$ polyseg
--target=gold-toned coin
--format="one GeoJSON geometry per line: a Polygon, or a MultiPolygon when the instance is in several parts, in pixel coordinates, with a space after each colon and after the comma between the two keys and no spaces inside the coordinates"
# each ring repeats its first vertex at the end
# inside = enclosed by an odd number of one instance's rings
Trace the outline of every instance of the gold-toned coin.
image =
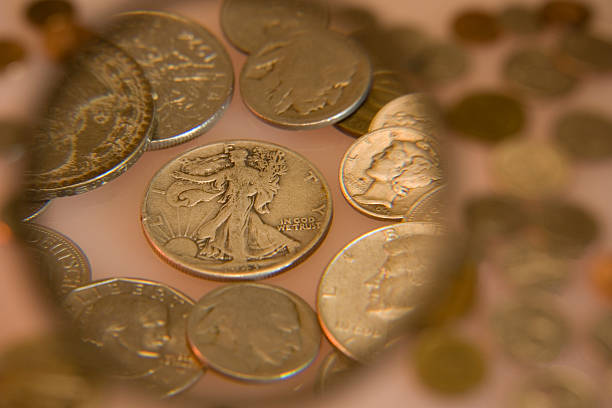
{"type": "Polygon", "coordinates": [[[612,314],[610,311],[598,318],[592,330],[593,340],[602,357],[608,364],[612,364],[612,314]]]}
{"type": "Polygon", "coordinates": [[[439,186],[441,187],[432,190],[420,197],[404,214],[402,220],[410,222],[435,222],[442,223],[447,221],[448,203],[447,187],[444,185],[439,186]]]}
{"type": "Polygon", "coordinates": [[[469,231],[479,241],[483,239],[487,240],[491,237],[505,237],[514,233],[522,229],[528,224],[527,215],[522,208],[520,201],[514,197],[510,196],[489,194],[491,195],[486,195],[476,196],[468,199],[464,207],[464,213],[465,223],[469,231]]]}
{"type": "Polygon", "coordinates": [[[401,220],[413,205],[433,190],[438,189],[445,184],[445,180],[440,159],[437,142],[430,136],[412,129],[401,127],[389,127],[369,133],[359,138],[350,146],[341,162],[340,177],[342,192],[349,203],[359,211],[376,218],[401,220]]]}
{"type": "Polygon", "coordinates": [[[588,25],[592,16],[592,12],[588,5],[582,2],[574,0],[549,0],[541,6],[538,12],[539,17],[543,23],[550,25],[554,25],[581,28],[588,25]]]}
{"type": "Polygon", "coordinates": [[[24,60],[26,56],[26,51],[24,47],[18,42],[12,39],[0,38],[0,72],[1,72],[10,65],[16,62],[24,60]]]}
{"type": "Polygon", "coordinates": [[[612,40],[604,37],[598,34],[575,30],[567,33],[561,42],[560,49],[562,55],[569,58],[580,65],[596,71],[604,72],[608,72],[612,70],[612,40]]]}
{"type": "Polygon", "coordinates": [[[435,137],[439,134],[440,126],[440,111],[438,106],[432,96],[424,93],[412,93],[395,98],[383,106],[372,119],[369,128],[369,132],[383,128],[395,126],[406,127],[414,129],[431,136],[435,137]]]}
{"type": "Polygon", "coordinates": [[[169,396],[181,392],[196,382],[203,373],[203,369],[189,351],[186,339],[187,318],[193,307],[193,301],[185,295],[163,284],[142,280],[123,278],[113,278],[77,288],[66,297],[64,305],[71,313],[82,340],[101,359],[98,371],[106,375],[132,383],[142,385],[159,396],[169,396]]]}
{"type": "Polygon", "coordinates": [[[258,141],[237,140],[214,143],[193,149],[171,161],[158,171],[149,184],[141,210],[141,220],[145,234],[156,253],[173,266],[195,275],[213,279],[261,279],[280,272],[294,265],[314,250],[326,233],[332,217],[332,201],[328,185],[319,171],[304,157],[281,146],[258,141]]]}
{"type": "Polygon", "coordinates": [[[75,21],[68,17],[58,16],[50,19],[42,28],[43,43],[47,56],[53,60],[62,63],[72,57],[93,38],[93,33],[81,26],[75,21]]]}
{"type": "Polygon", "coordinates": [[[422,383],[434,391],[442,394],[451,395],[463,394],[474,390],[484,381],[486,374],[486,365],[484,357],[478,348],[471,342],[451,333],[440,330],[431,330],[420,334],[414,353],[414,360],[416,372],[422,383]]]}
{"type": "Polygon", "coordinates": [[[285,379],[302,371],[316,358],[321,340],[321,334],[314,311],[302,298],[286,290],[275,286],[251,283],[242,283],[222,286],[203,296],[194,307],[188,319],[187,334],[190,346],[199,359],[210,367],[221,373],[234,378],[250,381],[272,381],[285,379]]]}
{"type": "Polygon", "coordinates": [[[338,122],[356,110],[366,97],[371,84],[372,70],[367,54],[355,41],[338,33],[324,30],[310,30],[297,32],[272,39],[261,48],[249,56],[243,67],[240,78],[240,90],[244,102],[255,115],[274,125],[290,129],[309,129],[318,128],[338,122]]]}
{"type": "Polygon", "coordinates": [[[466,10],[457,15],[452,25],[454,34],[461,40],[468,43],[477,44],[487,44],[495,41],[501,36],[502,32],[499,22],[496,17],[484,10],[466,10]]]}
{"type": "Polygon", "coordinates": [[[514,34],[523,35],[528,35],[537,33],[542,27],[541,22],[535,10],[525,5],[519,4],[510,4],[502,10],[499,16],[500,23],[503,29],[514,34]]]}
{"type": "Polygon", "coordinates": [[[332,25],[331,29],[339,31],[347,34],[377,26],[378,24],[378,18],[372,11],[366,7],[348,4],[331,4],[331,16],[330,20],[332,25]]]}
{"type": "Polygon", "coordinates": [[[35,218],[39,215],[49,206],[50,200],[44,201],[37,201],[23,202],[19,204],[18,210],[19,214],[18,219],[22,221],[30,221],[35,218]]]}
{"type": "Polygon", "coordinates": [[[370,361],[396,339],[407,323],[419,313],[436,284],[436,268],[446,240],[446,230],[441,224],[404,222],[372,231],[354,240],[339,252],[326,268],[318,287],[317,306],[319,320],[328,339],[344,354],[360,362],[370,361]]]}
{"type": "Polygon", "coordinates": [[[30,3],[29,3],[25,11],[25,15],[28,22],[40,28],[53,23],[53,20],[62,19],[74,20],[75,16],[75,9],[71,2],[64,0],[36,0],[30,3]]]}
{"type": "Polygon", "coordinates": [[[564,114],[557,119],[554,125],[554,140],[557,146],[575,160],[594,161],[598,161],[612,158],[612,120],[597,111],[579,110],[574,110],[564,114]]]}
{"type": "Polygon", "coordinates": [[[328,26],[329,12],[327,3],[323,0],[319,1],[299,0],[224,0],[220,17],[222,30],[231,43],[240,50],[247,53],[252,53],[258,50],[272,38],[279,36],[286,36],[297,30],[312,28],[322,29],[328,26]]]}
{"type": "Polygon", "coordinates": [[[186,142],[204,133],[220,118],[230,102],[233,91],[234,76],[232,63],[223,45],[207,30],[199,24],[174,14],[150,11],[135,11],[118,15],[112,21],[106,32],[106,37],[124,50],[138,62],[151,84],[155,101],[157,124],[148,146],[148,150],[164,148],[186,142]]]}
{"type": "Polygon", "coordinates": [[[39,128],[35,133],[30,146],[31,166],[26,172],[28,194],[31,200],[40,200],[86,192],[102,185],[126,171],[144,152],[148,139],[153,117],[153,104],[150,87],[140,67],[127,55],[117,47],[102,41],[95,41],[76,55],[69,64],[65,75],[54,90],[39,128]]]}
{"type": "Polygon", "coordinates": [[[597,291],[606,298],[612,302],[612,254],[601,254],[592,263],[590,273],[591,279],[597,291]]]}
{"type": "Polygon", "coordinates": [[[20,225],[20,232],[22,241],[31,252],[39,274],[44,284],[48,285],[51,294],[58,299],[62,299],[72,290],[88,283],[91,279],[91,271],[88,259],[76,243],[58,232],[43,226],[31,223],[20,225]]]}
{"type": "Polygon", "coordinates": [[[569,181],[570,166],[565,156],[552,144],[546,142],[530,139],[519,139],[515,140],[509,140],[497,146],[493,152],[491,158],[492,174],[497,184],[508,193],[525,199],[537,199],[550,198],[564,191],[569,181]]]}
{"type": "Polygon", "coordinates": [[[316,392],[321,393],[325,393],[339,386],[344,382],[360,368],[359,364],[345,356],[337,350],[332,350],[325,358],[321,364],[315,385],[316,392]]]}

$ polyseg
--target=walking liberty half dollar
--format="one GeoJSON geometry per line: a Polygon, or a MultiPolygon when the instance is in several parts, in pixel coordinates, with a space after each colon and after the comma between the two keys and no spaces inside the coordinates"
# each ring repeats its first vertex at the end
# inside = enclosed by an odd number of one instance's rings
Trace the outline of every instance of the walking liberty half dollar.
{"type": "Polygon", "coordinates": [[[329,188],[321,173],[305,158],[281,146],[257,141],[237,140],[214,143],[194,149],[174,159],[157,172],[150,183],[142,205],[141,218],[145,235],[155,251],[170,264],[184,271],[207,278],[223,280],[238,280],[261,279],[280,272],[301,260],[315,248],[327,232],[332,215],[332,204],[329,188]]]}
{"type": "Polygon", "coordinates": [[[340,177],[342,192],[351,205],[360,211],[375,218],[386,219],[403,219],[413,206],[434,191],[443,188],[445,181],[438,151],[437,142],[431,137],[414,129],[402,127],[389,127],[371,132],[357,139],[349,148],[341,162],[340,177]]]}

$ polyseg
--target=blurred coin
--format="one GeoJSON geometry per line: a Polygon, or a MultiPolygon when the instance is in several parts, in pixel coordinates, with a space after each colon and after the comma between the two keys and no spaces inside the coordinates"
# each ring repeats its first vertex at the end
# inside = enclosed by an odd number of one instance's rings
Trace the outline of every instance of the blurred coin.
{"type": "Polygon", "coordinates": [[[593,282],[598,292],[607,298],[607,299],[612,301],[612,254],[608,253],[597,256],[591,267],[590,274],[593,282]]]}
{"type": "Polygon", "coordinates": [[[507,141],[497,146],[491,155],[492,165],[492,175],[499,186],[507,192],[522,198],[531,199],[539,199],[551,197],[564,191],[568,183],[570,170],[568,161],[562,153],[552,144],[532,139],[519,139],[507,141]]]}
{"type": "Polygon", "coordinates": [[[28,144],[28,138],[31,134],[31,129],[26,124],[10,119],[0,119],[0,154],[10,156],[19,159],[23,156],[25,146],[28,144]]]}
{"type": "Polygon", "coordinates": [[[484,10],[464,10],[456,16],[452,24],[453,32],[459,39],[468,43],[479,44],[484,44],[494,42],[501,36],[502,30],[496,17],[484,10]]]}
{"type": "Polygon", "coordinates": [[[46,209],[50,202],[50,199],[45,201],[33,201],[23,202],[19,204],[19,219],[22,221],[30,221],[42,213],[46,209]]]}
{"type": "Polygon", "coordinates": [[[369,133],[356,140],[349,148],[342,160],[340,170],[340,177],[342,193],[350,204],[359,211],[376,218],[401,220],[413,205],[434,190],[438,189],[446,183],[440,160],[438,144],[432,137],[412,129],[400,127],[389,127],[369,133]]]}
{"type": "Polygon", "coordinates": [[[42,27],[43,33],[43,43],[48,57],[57,62],[64,62],[80,50],[81,47],[85,46],[92,37],[92,33],[78,24],[70,18],[62,16],[58,16],[51,19],[42,27]]]}
{"type": "Polygon", "coordinates": [[[468,65],[468,57],[464,50],[459,46],[452,43],[433,43],[426,46],[415,60],[412,70],[427,86],[440,86],[459,78],[467,71],[468,65]]]}
{"type": "Polygon", "coordinates": [[[406,127],[414,129],[431,136],[435,137],[439,134],[440,121],[440,113],[439,108],[435,100],[429,94],[421,93],[412,93],[395,98],[383,106],[372,119],[369,128],[369,132],[383,128],[395,126],[406,127]]]}
{"type": "Polygon", "coordinates": [[[321,337],[321,333],[314,311],[305,301],[293,293],[275,286],[251,283],[242,283],[222,286],[204,295],[194,307],[188,319],[187,334],[189,343],[193,351],[200,360],[220,373],[242,380],[253,381],[273,381],[285,379],[300,372],[313,362],[318,353],[321,337]]]}
{"type": "Polygon", "coordinates": [[[446,119],[449,126],[463,136],[485,142],[494,143],[517,135],[524,128],[525,116],[524,109],[520,102],[512,97],[501,93],[490,91],[477,91],[466,95],[448,110],[446,119]]]}
{"type": "Polygon", "coordinates": [[[366,97],[371,83],[372,70],[367,54],[356,42],[340,34],[323,30],[297,32],[270,40],[262,48],[250,55],[243,67],[240,79],[240,89],[243,100],[250,110],[262,119],[280,127],[291,129],[307,129],[318,128],[338,122],[356,110],[366,97]]]}
{"type": "Polygon", "coordinates": [[[577,31],[569,31],[561,41],[560,52],[565,56],[569,57],[573,60],[591,69],[598,71],[607,72],[612,71],[612,40],[592,33],[575,30],[577,31]]]}
{"type": "Polygon", "coordinates": [[[403,215],[403,221],[416,222],[437,222],[444,223],[447,219],[448,201],[446,185],[443,185],[438,188],[432,190],[420,197],[403,215]]]}
{"type": "Polygon", "coordinates": [[[609,311],[599,318],[592,329],[592,334],[594,342],[601,354],[600,354],[608,364],[612,364],[612,312],[609,311]]]}
{"type": "Polygon", "coordinates": [[[359,364],[345,356],[338,351],[334,349],[324,359],[319,369],[315,386],[315,390],[319,393],[325,393],[341,384],[357,370],[360,366],[359,364]]]}
{"type": "Polygon", "coordinates": [[[166,261],[177,268],[198,276],[212,279],[245,280],[261,279],[286,270],[310,254],[319,244],[328,230],[332,215],[332,202],[329,187],[320,172],[304,157],[278,145],[258,141],[235,140],[209,144],[191,150],[170,161],[155,174],[148,186],[141,212],[141,219],[145,235],[155,252],[166,261]]]}
{"type": "MultiPolygon", "coordinates": [[[[427,48],[432,46],[432,41],[420,29],[410,26],[396,26],[387,30],[388,38],[392,46],[388,50],[390,51],[388,61],[395,68],[402,71],[407,69],[411,71],[419,64],[423,53],[427,48]]],[[[380,50],[382,45],[379,43],[376,47],[380,50]]]]}
{"type": "Polygon", "coordinates": [[[376,229],[354,240],[341,250],[328,265],[320,280],[317,296],[317,309],[320,323],[326,336],[342,353],[360,362],[371,361],[403,331],[410,320],[416,317],[437,284],[436,268],[444,247],[446,236],[446,229],[440,224],[407,222],[376,229]]]}
{"type": "Polygon", "coordinates": [[[25,11],[26,19],[32,24],[40,28],[44,27],[55,19],[63,19],[74,20],[75,16],[75,9],[71,2],[64,0],[36,0],[29,3],[25,11]]]}
{"type": "Polygon", "coordinates": [[[420,380],[433,391],[443,394],[453,395],[465,393],[474,390],[483,382],[486,374],[486,365],[484,357],[479,349],[471,342],[451,333],[441,330],[430,330],[420,335],[414,353],[416,372],[420,380]]]}
{"type": "Polygon", "coordinates": [[[196,23],[179,16],[167,13],[147,11],[137,11],[118,15],[113,20],[107,31],[107,38],[119,46],[139,63],[151,84],[155,102],[157,123],[148,146],[149,150],[170,147],[190,140],[204,133],[220,118],[230,102],[233,91],[234,77],[232,64],[224,47],[208,30],[196,23]]]}
{"type": "Polygon", "coordinates": [[[376,26],[378,23],[378,19],[371,9],[354,5],[337,5],[333,4],[331,12],[331,20],[332,28],[338,31],[348,34],[356,31],[365,29],[376,26]]]}
{"type": "Polygon", "coordinates": [[[187,318],[193,307],[193,301],[185,295],[163,284],[150,281],[124,278],[115,278],[93,283],[74,290],[66,298],[64,305],[71,313],[80,332],[81,340],[90,347],[95,355],[100,357],[100,366],[98,372],[135,384],[142,385],[159,396],[169,396],[181,392],[196,382],[203,373],[203,369],[191,354],[187,346],[186,335],[187,318]]]}
{"type": "Polygon", "coordinates": [[[595,111],[581,110],[576,110],[567,112],[557,119],[554,125],[554,140],[559,147],[572,158],[577,160],[592,161],[598,161],[612,158],[612,120],[602,114],[595,111]]]}
{"type": "Polygon", "coordinates": [[[319,1],[297,0],[224,0],[221,10],[221,28],[231,43],[240,50],[247,53],[252,53],[259,50],[274,37],[286,38],[292,32],[310,28],[321,29],[327,27],[329,16],[328,4],[323,0],[319,1]]]}
{"type": "Polygon", "coordinates": [[[589,24],[592,16],[592,12],[588,5],[580,1],[568,0],[549,0],[540,7],[538,14],[541,20],[546,24],[582,28],[589,24]]]}
{"type": "Polygon", "coordinates": [[[551,57],[545,53],[538,50],[530,49],[521,49],[511,54],[505,62],[504,73],[506,79],[522,88],[539,95],[547,97],[557,97],[571,92],[576,86],[577,82],[576,78],[560,70],[555,64],[551,57]]]}
{"type": "Polygon", "coordinates": [[[468,199],[464,207],[464,216],[466,225],[471,234],[477,237],[486,239],[495,236],[508,236],[522,229],[528,223],[526,214],[522,208],[521,203],[518,199],[510,196],[489,194],[473,197],[468,199]]]}
{"type": "Polygon", "coordinates": [[[0,38],[0,72],[7,68],[10,64],[24,60],[26,56],[26,51],[22,45],[18,42],[12,39],[4,38],[0,38]]]}
{"type": "Polygon", "coordinates": [[[541,22],[534,10],[527,6],[520,4],[510,4],[504,8],[500,14],[499,19],[503,29],[514,34],[525,35],[533,34],[537,32],[541,29],[541,22]]]}
{"type": "Polygon", "coordinates": [[[33,136],[30,148],[32,166],[26,171],[27,191],[31,200],[42,200],[60,196],[79,194],[96,188],[125,172],[143,153],[148,142],[154,110],[150,87],[139,66],[120,49],[106,42],[96,41],[80,52],[69,64],[65,75],[54,89],[39,128],[33,136]]]}

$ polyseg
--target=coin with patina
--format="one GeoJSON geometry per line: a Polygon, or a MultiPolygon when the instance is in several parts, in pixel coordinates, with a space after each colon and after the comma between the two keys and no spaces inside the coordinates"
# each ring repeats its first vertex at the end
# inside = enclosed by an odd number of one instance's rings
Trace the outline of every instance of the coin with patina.
{"type": "Polygon", "coordinates": [[[477,9],[464,11],[457,15],[452,25],[454,34],[461,40],[469,43],[478,44],[487,44],[495,41],[500,37],[502,32],[501,27],[497,18],[485,10],[478,10],[477,9]]]}
{"type": "Polygon", "coordinates": [[[136,60],[143,70],[152,87],[156,111],[156,126],[148,146],[149,150],[164,148],[189,141],[205,132],[220,118],[230,102],[233,91],[234,75],[231,61],[224,47],[210,32],[200,25],[177,15],[167,13],[148,11],[135,11],[118,15],[112,21],[106,32],[107,37],[136,60]]]}
{"type": "Polygon", "coordinates": [[[608,72],[612,70],[612,39],[606,38],[599,34],[577,30],[568,32],[561,41],[560,50],[563,56],[568,57],[582,66],[601,72],[608,72]]]}
{"type": "Polygon", "coordinates": [[[187,318],[193,307],[193,302],[189,297],[170,287],[156,282],[125,278],[114,278],[93,283],[74,290],[65,298],[64,305],[73,317],[81,339],[99,359],[97,371],[102,374],[143,386],[158,396],[169,396],[179,393],[193,384],[200,378],[204,371],[187,346],[186,335],[187,318]]]}
{"type": "Polygon", "coordinates": [[[553,130],[554,140],[557,146],[566,153],[573,159],[583,161],[599,161],[612,158],[612,121],[606,116],[599,112],[581,109],[569,111],[565,113],[556,120],[553,130]]]}
{"type": "Polygon", "coordinates": [[[359,364],[347,357],[337,350],[332,350],[324,359],[320,366],[315,386],[315,390],[319,393],[325,393],[340,386],[344,382],[360,368],[359,364]]]}
{"type": "Polygon", "coordinates": [[[196,304],[188,319],[187,328],[188,341],[195,355],[209,367],[225,375],[242,380],[263,382],[281,380],[299,373],[311,364],[317,356],[321,339],[321,333],[314,311],[303,299],[291,292],[275,286],[251,283],[241,283],[222,286],[203,296],[196,304]]]}
{"type": "Polygon", "coordinates": [[[256,141],[236,140],[214,143],[193,149],[172,160],[157,172],[147,188],[141,212],[141,219],[145,235],[156,253],[172,265],[186,272],[212,279],[261,279],[280,272],[294,265],[310,253],[320,242],[326,233],[332,216],[332,203],[329,188],[321,173],[304,157],[279,145],[256,141]]]}
{"type": "Polygon", "coordinates": [[[408,323],[418,315],[436,284],[436,267],[443,249],[446,231],[441,224],[404,222],[372,231],[354,240],[341,250],[328,265],[319,283],[317,295],[317,309],[320,323],[328,339],[344,354],[358,361],[364,362],[371,361],[387,346],[393,342],[408,323]]]}
{"type": "Polygon", "coordinates": [[[140,157],[147,145],[152,123],[154,109],[150,86],[138,64],[120,49],[105,41],[95,41],[80,52],[70,61],[65,75],[54,89],[39,127],[32,137],[30,149],[31,165],[26,172],[27,192],[31,199],[40,200],[86,192],[98,187],[123,173],[140,157]]]}
{"type": "Polygon", "coordinates": [[[341,188],[345,197],[354,208],[374,218],[401,220],[415,203],[434,190],[446,184],[437,143],[432,137],[413,129],[401,127],[389,127],[369,133],[356,140],[349,148],[341,162],[340,171],[341,188]]]}
{"type": "Polygon", "coordinates": [[[372,72],[368,56],[362,48],[353,40],[338,33],[325,30],[308,30],[273,38],[250,56],[243,67],[240,78],[240,89],[243,100],[252,112],[262,119],[277,126],[292,129],[307,129],[318,128],[338,122],[356,110],[366,97],[370,87],[372,72]]]}
{"type": "Polygon", "coordinates": [[[383,106],[372,119],[369,128],[370,132],[378,129],[395,126],[405,127],[414,129],[431,136],[436,137],[440,129],[440,113],[439,108],[433,97],[427,94],[418,92],[408,94],[395,98],[383,106]]]}

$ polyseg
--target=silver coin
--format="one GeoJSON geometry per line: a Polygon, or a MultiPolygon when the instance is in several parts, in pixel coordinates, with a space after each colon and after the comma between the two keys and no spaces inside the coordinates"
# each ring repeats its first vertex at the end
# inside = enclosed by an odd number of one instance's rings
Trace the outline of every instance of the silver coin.
{"type": "Polygon", "coordinates": [[[411,128],[419,131],[433,137],[438,136],[440,125],[440,111],[438,106],[432,97],[427,94],[421,93],[413,93],[401,96],[389,102],[379,110],[370,123],[369,130],[371,132],[378,129],[395,126],[411,128]]]}
{"type": "Polygon", "coordinates": [[[612,40],[600,36],[596,34],[578,30],[568,32],[561,42],[560,50],[562,54],[588,67],[597,71],[612,71],[612,40]]]}
{"type": "Polygon", "coordinates": [[[205,28],[194,22],[173,14],[148,11],[136,11],[118,15],[113,19],[106,36],[134,58],[144,70],[145,75],[151,84],[155,102],[157,124],[148,146],[149,150],[164,148],[186,142],[204,133],[220,118],[230,102],[233,91],[234,79],[233,67],[230,59],[222,44],[205,28]]]}
{"type": "Polygon", "coordinates": [[[581,110],[576,110],[567,112],[557,119],[554,125],[554,140],[557,146],[575,160],[590,161],[598,161],[612,158],[612,120],[600,113],[595,111],[581,110]]]}
{"type": "Polygon", "coordinates": [[[250,55],[241,72],[240,83],[241,94],[246,105],[260,118],[275,125],[290,129],[309,129],[318,128],[338,122],[352,113],[366,97],[371,83],[372,70],[367,55],[356,42],[337,33],[323,30],[298,32],[271,40],[256,52],[250,55]]]}

